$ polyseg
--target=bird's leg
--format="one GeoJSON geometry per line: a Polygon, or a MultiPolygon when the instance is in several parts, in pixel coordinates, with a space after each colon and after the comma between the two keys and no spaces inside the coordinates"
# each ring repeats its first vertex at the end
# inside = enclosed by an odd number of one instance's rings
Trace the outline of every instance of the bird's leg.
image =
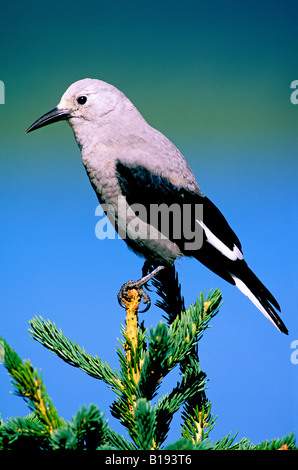
{"type": "MultiPolygon", "coordinates": [[[[144,276],[140,279],[136,281],[131,280],[123,284],[118,294],[118,301],[119,305],[125,308],[122,302],[122,299],[127,297],[127,291],[132,289],[136,289],[141,297],[143,302],[146,306],[142,312],[146,312],[150,308],[151,302],[149,295],[145,292],[143,288],[146,283],[158,274],[162,270],[166,267],[161,265],[156,268],[148,274],[144,276]]],[[[146,262],[143,268],[143,274],[147,269],[146,262]]]]}

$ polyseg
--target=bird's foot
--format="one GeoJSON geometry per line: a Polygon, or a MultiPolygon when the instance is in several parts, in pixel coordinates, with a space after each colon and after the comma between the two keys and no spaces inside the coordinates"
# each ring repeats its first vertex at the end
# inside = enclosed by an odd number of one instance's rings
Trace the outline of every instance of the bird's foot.
{"type": "MultiPolygon", "coordinates": [[[[134,289],[138,291],[139,295],[143,302],[146,306],[144,310],[141,311],[141,313],[148,311],[151,305],[151,300],[149,295],[145,291],[143,287],[146,286],[146,283],[158,274],[162,270],[166,267],[163,266],[159,266],[137,281],[129,281],[122,286],[118,294],[118,302],[121,307],[126,308],[125,303],[124,305],[122,299],[129,300],[128,291],[134,289]]],[[[143,275],[148,267],[145,262],[143,270],[143,275]]]]}
{"type": "Polygon", "coordinates": [[[123,299],[128,300],[129,300],[128,290],[129,291],[135,289],[138,293],[143,302],[146,306],[145,307],[141,312],[142,313],[148,311],[151,305],[151,301],[150,297],[145,291],[143,287],[144,283],[140,282],[143,280],[138,280],[140,281],[129,281],[122,285],[122,286],[118,294],[118,302],[121,307],[126,308],[125,304],[123,303],[123,299]]]}

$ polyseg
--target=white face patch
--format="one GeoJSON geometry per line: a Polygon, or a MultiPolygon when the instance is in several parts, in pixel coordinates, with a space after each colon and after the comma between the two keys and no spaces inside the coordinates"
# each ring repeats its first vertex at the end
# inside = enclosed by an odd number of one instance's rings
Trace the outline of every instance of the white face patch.
{"type": "Polygon", "coordinates": [[[243,260],[243,255],[239,248],[235,245],[233,246],[233,250],[232,250],[225,245],[218,237],[214,235],[202,221],[198,220],[196,220],[198,223],[203,229],[205,233],[207,238],[207,242],[211,244],[213,246],[220,252],[229,259],[233,261],[239,260],[243,260]]]}

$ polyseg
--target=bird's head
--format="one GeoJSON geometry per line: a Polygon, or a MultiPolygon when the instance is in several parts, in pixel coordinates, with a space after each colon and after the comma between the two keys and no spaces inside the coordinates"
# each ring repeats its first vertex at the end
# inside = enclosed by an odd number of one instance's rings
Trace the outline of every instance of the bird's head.
{"type": "Polygon", "coordinates": [[[58,105],[53,109],[39,118],[27,129],[26,133],[58,121],[64,120],[68,120],[74,131],[87,121],[98,126],[102,123],[104,117],[115,111],[119,104],[129,100],[117,88],[100,80],[87,78],[73,83],[66,91],[63,95],[58,105]]]}

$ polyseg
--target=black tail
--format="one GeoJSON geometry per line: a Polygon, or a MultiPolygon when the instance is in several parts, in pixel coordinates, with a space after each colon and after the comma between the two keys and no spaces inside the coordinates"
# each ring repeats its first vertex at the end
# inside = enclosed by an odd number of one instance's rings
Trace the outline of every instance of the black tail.
{"type": "Polygon", "coordinates": [[[244,261],[240,264],[242,268],[239,274],[235,275],[231,274],[235,284],[243,294],[249,297],[254,304],[265,316],[268,319],[272,322],[277,329],[283,333],[288,334],[288,330],[275,310],[281,311],[279,304],[269,291],[248,267],[244,261]]]}

